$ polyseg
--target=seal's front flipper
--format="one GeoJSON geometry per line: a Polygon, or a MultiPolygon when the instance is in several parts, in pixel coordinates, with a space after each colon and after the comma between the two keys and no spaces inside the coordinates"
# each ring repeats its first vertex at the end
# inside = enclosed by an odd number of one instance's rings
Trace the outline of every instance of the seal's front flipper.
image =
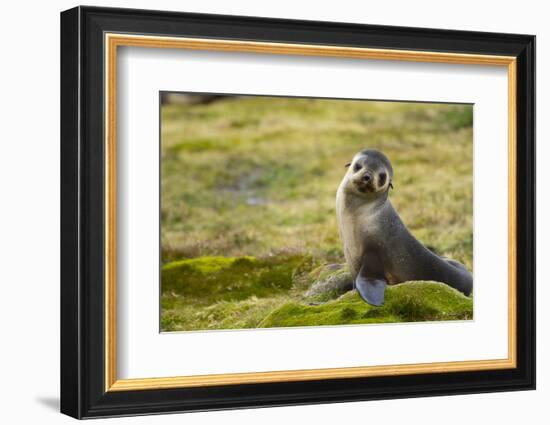
{"type": "Polygon", "coordinates": [[[376,279],[366,278],[360,274],[355,278],[355,285],[362,299],[368,303],[374,306],[380,306],[384,304],[384,299],[385,289],[387,285],[384,280],[376,279]]]}

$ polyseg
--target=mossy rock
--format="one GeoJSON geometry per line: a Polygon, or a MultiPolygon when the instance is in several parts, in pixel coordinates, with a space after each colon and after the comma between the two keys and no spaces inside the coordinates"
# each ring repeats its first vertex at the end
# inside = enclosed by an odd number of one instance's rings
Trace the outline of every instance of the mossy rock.
{"type": "Polygon", "coordinates": [[[294,276],[312,268],[312,261],[310,257],[301,255],[280,255],[266,258],[246,257],[202,257],[171,262],[165,265],[161,270],[162,288],[163,294],[172,294],[189,299],[196,304],[210,304],[222,301],[231,301],[244,300],[252,296],[258,298],[271,297],[280,293],[286,293],[292,288],[294,276]]]}
{"type": "Polygon", "coordinates": [[[306,276],[313,283],[305,293],[305,297],[311,302],[322,302],[339,297],[353,288],[353,283],[352,278],[346,266],[342,264],[329,264],[315,269],[306,276]]]}
{"type": "Polygon", "coordinates": [[[387,287],[384,307],[374,307],[365,303],[355,291],[351,291],[351,277],[344,264],[332,264],[316,267],[311,257],[300,255],[283,254],[266,258],[246,257],[202,257],[171,262],[162,268],[161,327],[162,331],[176,331],[218,329],[235,329],[273,327],[314,326],[454,320],[472,319],[472,299],[441,283],[431,282],[410,282],[387,287]]]}
{"type": "Polygon", "coordinates": [[[452,320],[468,320],[473,318],[473,300],[443,283],[418,281],[391,286],[386,289],[385,304],[380,307],[371,306],[364,302],[355,291],[351,291],[336,299],[320,305],[309,305],[297,302],[290,302],[273,311],[260,323],[259,327],[325,326],[330,325],[409,322],[452,320]]]}

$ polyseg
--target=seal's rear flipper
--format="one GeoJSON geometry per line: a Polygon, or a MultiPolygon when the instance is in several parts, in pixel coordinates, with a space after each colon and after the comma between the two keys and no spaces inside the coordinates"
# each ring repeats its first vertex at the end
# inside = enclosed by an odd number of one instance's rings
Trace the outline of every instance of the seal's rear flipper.
{"type": "Polygon", "coordinates": [[[362,299],[368,303],[374,306],[380,306],[384,304],[384,299],[385,289],[387,285],[384,280],[376,279],[372,279],[366,278],[359,274],[355,280],[355,285],[362,299]]]}

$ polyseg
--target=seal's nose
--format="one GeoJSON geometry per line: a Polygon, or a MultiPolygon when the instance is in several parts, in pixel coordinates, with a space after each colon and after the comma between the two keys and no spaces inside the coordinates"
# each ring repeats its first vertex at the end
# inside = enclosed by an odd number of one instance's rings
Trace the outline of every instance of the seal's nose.
{"type": "Polygon", "coordinates": [[[365,173],[362,178],[363,181],[365,182],[369,182],[371,179],[371,175],[369,173],[365,173]]]}

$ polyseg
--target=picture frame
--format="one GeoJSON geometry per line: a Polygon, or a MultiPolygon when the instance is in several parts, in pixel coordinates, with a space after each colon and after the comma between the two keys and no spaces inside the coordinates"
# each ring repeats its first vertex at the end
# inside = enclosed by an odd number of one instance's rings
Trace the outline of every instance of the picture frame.
{"type": "Polygon", "coordinates": [[[352,401],[535,389],[535,36],[525,35],[412,28],[124,9],[77,7],[61,13],[61,399],[61,412],[76,418],[83,418],[352,401]],[[508,119],[508,207],[498,215],[506,215],[508,226],[507,338],[508,356],[500,359],[467,360],[358,367],[320,368],[160,377],[152,376],[133,379],[120,379],[117,374],[117,296],[117,189],[117,121],[121,114],[116,96],[120,75],[117,63],[119,48],[130,46],[144,48],[267,54],[277,56],[392,61],[402,64],[412,63],[481,65],[503,67],[507,71],[508,119]]]}

